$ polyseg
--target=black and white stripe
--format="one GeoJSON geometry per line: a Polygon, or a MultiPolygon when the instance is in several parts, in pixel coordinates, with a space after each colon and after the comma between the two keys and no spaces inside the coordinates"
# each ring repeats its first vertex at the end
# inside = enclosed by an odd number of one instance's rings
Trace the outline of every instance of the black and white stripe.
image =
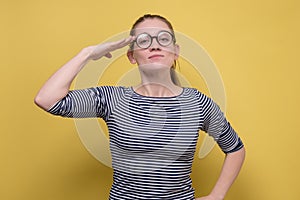
{"type": "Polygon", "coordinates": [[[130,87],[103,86],[89,89],[72,91],[49,110],[50,113],[67,117],[102,117],[106,122],[109,130],[110,144],[114,174],[114,180],[110,194],[110,199],[136,200],[141,199],[175,199],[194,200],[194,193],[190,177],[192,163],[198,138],[198,134],[200,130],[204,131],[214,138],[223,151],[227,153],[235,151],[242,148],[243,144],[216,104],[209,98],[195,89],[185,88],[180,95],[173,97],[150,97],[139,95],[130,87]]]}

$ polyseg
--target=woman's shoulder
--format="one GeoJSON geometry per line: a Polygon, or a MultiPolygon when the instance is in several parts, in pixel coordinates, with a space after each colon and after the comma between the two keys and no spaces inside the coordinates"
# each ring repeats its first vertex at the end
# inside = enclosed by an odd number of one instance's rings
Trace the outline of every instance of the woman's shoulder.
{"type": "Polygon", "coordinates": [[[184,89],[185,93],[185,97],[186,96],[193,99],[197,102],[201,104],[206,104],[212,101],[211,97],[210,97],[204,93],[199,90],[199,89],[191,87],[185,87],[184,89]]]}
{"type": "Polygon", "coordinates": [[[115,97],[119,96],[120,97],[125,96],[132,92],[130,88],[131,87],[122,86],[104,85],[102,86],[97,86],[89,89],[95,90],[94,91],[95,93],[100,96],[115,97]]]}
{"type": "Polygon", "coordinates": [[[189,87],[184,87],[184,89],[185,93],[196,96],[207,96],[205,94],[198,89],[197,88],[189,87]]]}
{"type": "Polygon", "coordinates": [[[127,90],[128,90],[129,87],[121,86],[105,85],[101,86],[97,86],[92,89],[94,89],[100,91],[107,92],[111,93],[109,92],[123,92],[127,90]]]}

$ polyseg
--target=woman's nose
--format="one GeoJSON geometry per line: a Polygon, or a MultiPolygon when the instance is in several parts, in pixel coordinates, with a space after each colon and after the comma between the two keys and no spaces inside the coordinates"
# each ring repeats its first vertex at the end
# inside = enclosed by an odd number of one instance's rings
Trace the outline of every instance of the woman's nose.
{"type": "Polygon", "coordinates": [[[153,51],[158,51],[162,50],[158,47],[151,47],[153,46],[149,47],[150,52],[153,51]]]}
{"type": "Polygon", "coordinates": [[[160,50],[161,48],[159,47],[161,47],[159,43],[157,42],[157,38],[152,38],[152,42],[149,48],[151,50],[160,50]]]}

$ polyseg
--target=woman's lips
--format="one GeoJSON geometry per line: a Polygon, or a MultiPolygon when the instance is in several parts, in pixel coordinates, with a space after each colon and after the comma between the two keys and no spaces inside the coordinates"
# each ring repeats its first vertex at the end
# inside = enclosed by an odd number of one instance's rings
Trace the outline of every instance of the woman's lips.
{"type": "Polygon", "coordinates": [[[165,56],[159,54],[155,54],[150,56],[149,55],[148,59],[158,58],[163,57],[165,56]]]}

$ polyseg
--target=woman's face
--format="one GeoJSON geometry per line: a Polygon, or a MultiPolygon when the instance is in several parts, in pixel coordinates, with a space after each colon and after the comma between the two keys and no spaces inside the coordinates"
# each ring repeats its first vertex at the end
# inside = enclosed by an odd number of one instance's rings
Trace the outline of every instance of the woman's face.
{"type": "MultiPolygon", "coordinates": [[[[148,35],[152,37],[152,41],[151,45],[147,48],[142,48],[138,46],[136,42],[133,45],[133,50],[129,51],[127,55],[129,59],[132,64],[137,64],[141,67],[142,66],[153,66],[154,63],[157,66],[166,67],[170,68],[178,57],[179,51],[179,46],[175,45],[173,41],[167,46],[161,44],[163,44],[167,38],[165,38],[163,31],[167,31],[171,33],[172,32],[169,28],[167,24],[159,19],[147,19],[136,26],[135,31],[135,35],[136,37],[143,33],[147,33],[148,35]],[[159,40],[156,36],[160,35],[160,44],[156,41],[159,40]]],[[[144,42],[144,39],[140,39],[141,43],[144,42]]]]}

